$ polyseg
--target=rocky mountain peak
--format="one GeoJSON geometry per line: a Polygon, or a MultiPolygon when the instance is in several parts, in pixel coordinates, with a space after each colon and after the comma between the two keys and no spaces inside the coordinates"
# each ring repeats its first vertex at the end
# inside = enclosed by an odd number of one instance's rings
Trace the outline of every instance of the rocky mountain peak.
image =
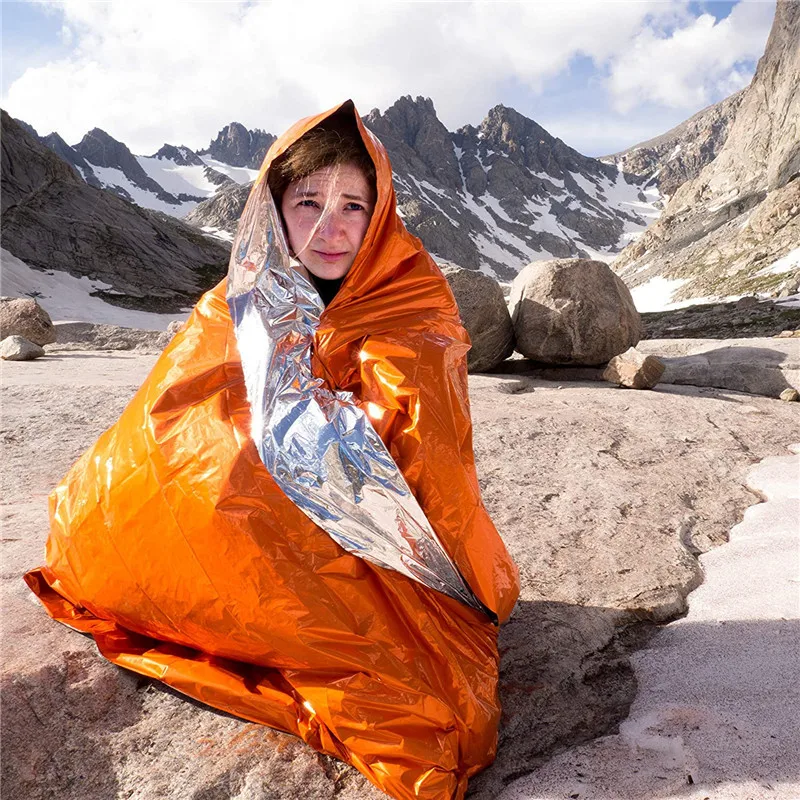
{"type": "Polygon", "coordinates": [[[77,145],[72,148],[88,161],[97,166],[124,169],[125,162],[134,161],[133,155],[126,145],[111,136],[100,128],[92,128],[77,145]]]}
{"type": "Polygon", "coordinates": [[[397,174],[414,174],[426,179],[432,179],[455,191],[461,187],[461,177],[450,133],[437,116],[433,102],[430,98],[403,96],[382,114],[376,108],[364,118],[365,123],[381,140],[392,154],[393,166],[397,174]]]}
{"type": "MultiPolygon", "coordinates": [[[[72,148],[77,155],[89,163],[97,174],[97,168],[109,168],[121,171],[134,187],[150,192],[166,202],[177,203],[178,199],[164,189],[148,175],[127,146],[112,137],[102,129],[94,128],[86,134],[80,142],[72,148]]],[[[128,190],[116,186],[112,191],[127,200],[132,201],[132,197],[128,190]]]]}
{"type": "Polygon", "coordinates": [[[169,160],[181,166],[202,166],[204,163],[194,151],[187,147],[183,146],[178,147],[165,143],[157,152],[153,154],[152,158],[165,159],[169,160]]]}
{"type": "Polygon", "coordinates": [[[243,124],[234,121],[225,126],[218,134],[206,150],[199,151],[200,156],[207,154],[216,159],[232,166],[259,169],[266,153],[276,137],[260,129],[248,130],[243,124]]]}
{"type": "Polygon", "coordinates": [[[416,147],[420,139],[424,140],[432,135],[436,138],[449,137],[449,133],[438,118],[432,99],[419,96],[414,100],[409,94],[400,98],[382,114],[376,108],[364,118],[365,122],[369,127],[377,132],[378,127],[386,130],[390,125],[396,138],[398,133],[404,142],[411,147],[416,147]]]}
{"type": "Polygon", "coordinates": [[[551,145],[555,140],[548,132],[537,123],[521,114],[514,109],[503,105],[497,105],[490,110],[478,129],[480,137],[499,145],[505,145],[511,151],[516,150],[519,146],[536,141],[542,144],[551,145]]]}

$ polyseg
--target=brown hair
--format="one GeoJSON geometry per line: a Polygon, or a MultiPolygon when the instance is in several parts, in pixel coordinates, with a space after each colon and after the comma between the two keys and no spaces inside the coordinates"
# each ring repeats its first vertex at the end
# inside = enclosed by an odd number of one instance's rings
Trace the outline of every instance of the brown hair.
{"type": "Polygon", "coordinates": [[[376,172],[374,164],[360,136],[352,124],[348,126],[325,127],[319,126],[306,133],[273,162],[268,173],[268,184],[274,198],[279,207],[284,192],[292,182],[307,177],[322,168],[350,163],[354,164],[362,170],[374,194],[376,190],[376,172]]]}

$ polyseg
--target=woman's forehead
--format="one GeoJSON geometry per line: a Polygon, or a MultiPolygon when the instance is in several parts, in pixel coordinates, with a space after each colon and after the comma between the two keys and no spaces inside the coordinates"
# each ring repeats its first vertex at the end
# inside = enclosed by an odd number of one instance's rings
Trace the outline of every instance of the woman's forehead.
{"type": "Polygon", "coordinates": [[[345,193],[350,194],[357,193],[366,196],[370,194],[369,182],[363,172],[357,165],[350,163],[324,167],[305,177],[292,182],[287,189],[297,194],[322,193],[345,193]]]}

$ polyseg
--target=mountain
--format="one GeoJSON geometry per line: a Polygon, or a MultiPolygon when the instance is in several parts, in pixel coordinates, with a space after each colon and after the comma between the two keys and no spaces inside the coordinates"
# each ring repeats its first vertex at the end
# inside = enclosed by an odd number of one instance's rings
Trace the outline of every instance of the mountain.
{"type": "Polygon", "coordinates": [[[193,303],[201,293],[225,275],[228,259],[228,248],[174,218],[142,209],[110,192],[90,186],[79,177],[74,166],[59,157],[2,110],[2,190],[0,194],[2,218],[2,247],[31,267],[49,272],[62,271],[78,278],[87,277],[101,288],[94,294],[119,305],[151,311],[173,312],[193,303]]]}
{"type": "MultiPolygon", "coordinates": [[[[400,215],[411,232],[419,237],[436,257],[510,281],[530,261],[555,257],[586,256],[609,258],[643,230],[659,213],[655,205],[659,198],[657,189],[642,190],[647,178],[625,175],[617,167],[583,156],[513,109],[502,106],[493,108],[478,128],[466,126],[451,134],[439,120],[431,99],[405,96],[382,114],[375,108],[363,120],[382,141],[392,161],[400,215]]],[[[185,219],[202,227],[220,228],[232,234],[249,188],[236,186],[198,205],[185,219]]]]}
{"type": "Polygon", "coordinates": [[[95,174],[91,165],[76,151],[66,143],[58,133],[53,132],[44,137],[39,137],[41,141],[55,153],[72,166],[75,170],[79,177],[83,178],[88,184],[97,188],[102,188],[102,184],[95,174]]]}
{"type": "Polygon", "coordinates": [[[275,140],[275,136],[258,129],[251,131],[239,122],[232,122],[224,127],[210,144],[208,148],[199,152],[200,155],[207,155],[214,159],[234,167],[242,167],[254,170],[259,170],[268,149],[275,140]]]}
{"type": "MultiPolygon", "coordinates": [[[[516,111],[503,106],[493,107],[479,127],[465,126],[452,134],[439,120],[431,99],[405,96],[384,112],[374,109],[363,120],[386,145],[394,167],[399,212],[410,231],[421,238],[436,257],[509,281],[530,261],[555,257],[588,256],[609,260],[639,233],[659,214],[660,195],[656,186],[646,187],[649,176],[628,175],[616,165],[583,156],[516,111]]],[[[95,128],[72,148],[55,133],[40,139],[67,162],[91,185],[105,188],[142,207],[169,213],[224,239],[231,239],[253,180],[274,136],[259,129],[249,130],[236,121],[226,125],[204,151],[166,144],[151,156],[137,156],[103,130],[95,128]]]]}
{"type": "Polygon", "coordinates": [[[152,156],[133,155],[128,147],[98,127],[88,132],[78,144],[70,146],[55,132],[40,137],[30,125],[20,120],[15,120],[28,132],[73,167],[77,175],[93,187],[108,189],[124,199],[141,207],[182,218],[200,202],[214,195],[220,188],[233,184],[251,182],[257,173],[256,169],[238,168],[207,155],[202,156],[185,146],[164,145],[152,156]]]}
{"type": "Polygon", "coordinates": [[[665,133],[613,155],[601,157],[602,162],[615,164],[624,172],[635,174],[647,179],[646,186],[657,186],[663,197],[668,198],[686,181],[695,178],[706,165],[713,161],[725,143],[730,126],[743,99],[745,90],[741,90],[717,104],[707,107],[665,133]]]}
{"type": "Polygon", "coordinates": [[[800,46],[800,3],[779,0],[767,45],[750,86],[742,94],[724,142],[714,160],[676,190],[660,219],[614,261],[614,267],[629,286],[657,287],[670,291],[672,300],[764,292],[781,296],[798,291],[800,280],[800,46]]]}

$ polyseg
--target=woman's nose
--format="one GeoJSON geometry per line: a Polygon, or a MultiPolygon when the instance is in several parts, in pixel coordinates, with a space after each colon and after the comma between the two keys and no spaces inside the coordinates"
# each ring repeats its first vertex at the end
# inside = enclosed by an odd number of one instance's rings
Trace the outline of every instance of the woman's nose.
{"type": "Polygon", "coordinates": [[[327,238],[334,238],[342,234],[343,228],[342,221],[339,215],[335,213],[328,213],[323,215],[319,227],[319,234],[327,238]]]}

